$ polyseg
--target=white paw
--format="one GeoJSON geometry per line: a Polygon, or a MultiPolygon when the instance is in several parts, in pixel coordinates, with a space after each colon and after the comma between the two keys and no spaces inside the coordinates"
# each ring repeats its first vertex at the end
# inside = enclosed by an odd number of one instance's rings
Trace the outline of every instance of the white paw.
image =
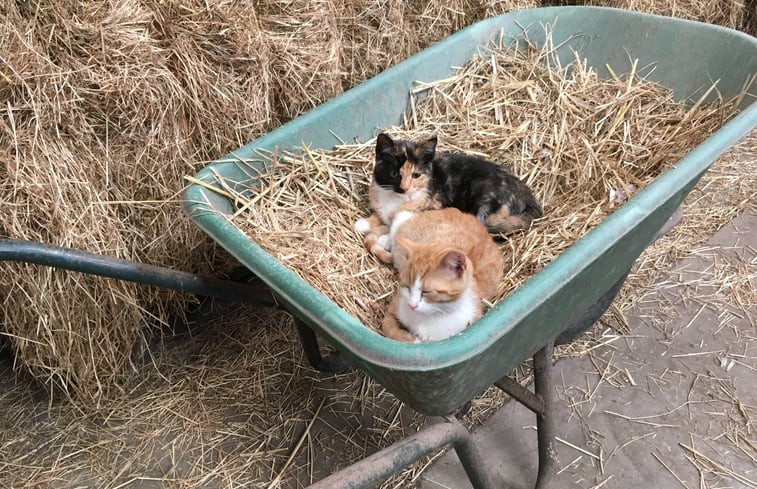
{"type": "Polygon", "coordinates": [[[371,227],[369,220],[365,218],[360,218],[354,223],[354,228],[359,234],[364,235],[370,231],[371,227]]]}
{"type": "Polygon", "coordinates": [[[383,234],[378,238],[377,243],[380,247],[384,248],[387,252],[392,250],[392,243],[389,234],[383,234]]]}

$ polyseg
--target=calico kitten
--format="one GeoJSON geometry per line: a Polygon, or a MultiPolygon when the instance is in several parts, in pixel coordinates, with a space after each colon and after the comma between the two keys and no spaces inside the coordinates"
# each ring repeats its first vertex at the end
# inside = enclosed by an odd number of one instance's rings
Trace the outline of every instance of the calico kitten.
{"type": "Polygon", "coordinates": [[[494,295],[503,273],[503,258],[498,248],[484,226],[477,219],[454,208],[416,212],[402,211],[395,216],[391,229],[393,262],[398,271],[400,288],[390,303],[382,325],[382,335],[401,341],[436,341],[458,334],[483,314],[482,299],[489,299],[494,295]]]}
{"type": "Polygon", "coordinates": [[[450,153],[436,153],[437,137],[433,136],[426,140],[418,142],[392,139],[383,133],[377,136],[372,184],[369,189],[369,202],[374,214],[368,218],[359,219],[355,224],[355,229],[363,235],[366,247],[374,253],[387,244],[387,238],[382,238],[396,213],[402,210],[418,210],[454,207],[473,215],[493,233],[507,233],[528,227],[534,219],[542,216],[542,210],[529,187],[522,181],[502,166],[474,156],[450,153]]]}

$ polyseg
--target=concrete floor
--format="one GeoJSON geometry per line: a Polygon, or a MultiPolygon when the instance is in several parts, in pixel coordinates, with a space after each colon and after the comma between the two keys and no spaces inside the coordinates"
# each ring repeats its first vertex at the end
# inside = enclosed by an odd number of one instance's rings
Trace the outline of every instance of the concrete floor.
{"type": "MultiPolygon", "coordinates": [[[[558,402],[558,472],[550,487],[611,488],[757,488],[757,332],[755,307],[742,306],[744,294],[755,294],[757,282],[757,216],[741,216],[720,231],[692,255],[682,260],[628,315],[631,335],[620,337],[608,332],[605,344],[584,356],[558,361],[555,370],[558,402]]],[[[516,402],[509,402],[474,433],[497,488],[533,488],[537,467],[535,415],[516,402]]],[[[423,474],[421,489],[462,489],[471,487],[453,451],[448,451],[423,474]]]]}

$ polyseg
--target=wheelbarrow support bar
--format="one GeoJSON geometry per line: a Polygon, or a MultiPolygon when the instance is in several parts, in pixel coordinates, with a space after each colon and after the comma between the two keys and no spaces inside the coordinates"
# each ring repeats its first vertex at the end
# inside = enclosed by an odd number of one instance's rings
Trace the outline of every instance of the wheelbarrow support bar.
{"type": "Polygon", "coordinates": [[[495,383],[495,385],[536,414],[537,418],[537,437],[539,462],[535,489],[544,489],[548,488],[555,471],[557,460],[557,456],[555,444],[556,437],[555,416],[555,399],[552,369],[554,342],[552,341],[533,355],[534,369],[534,389],[533,393],[512,379],[506,376],[495,383]]]}
{"type": "Polygon", "coordinates": [[[477,448],[469,431],[451,415],[442,421],[426,427],[414,434],[362,460],[311,485],[307,489],[360,489],[369,488],[440,448],[452,444],[474,489],[493,489],[494,487],[485,469],[485,464],[477,448]]]}
{"type": "Polygon", "coordinates": [[[203,296],[208,296],[230,301],[272,307],[277,304],[268,288],[196,275],[189,273],[137,262],[36,242],[0,238],[0,261],[15,261],[47,266],[160,287],[203,296]]]}

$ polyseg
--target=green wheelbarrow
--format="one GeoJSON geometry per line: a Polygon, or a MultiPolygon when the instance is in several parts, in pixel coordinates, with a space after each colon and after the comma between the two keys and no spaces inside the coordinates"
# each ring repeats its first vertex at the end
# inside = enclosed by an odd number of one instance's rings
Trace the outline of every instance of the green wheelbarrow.
{"type": "MultiPolygon", "coordinates": [[[[553,346],[557,338],[565,339],[592,325],[610,304],[637,257],[649,245],[713,161],[757,125],[757,104],[748,93],[742,100],[739,114],[580,240],[502,301],[471,327],[455,337],[434,343],[400,344],[375,333],[261,249],[227,220],[234,209],[232,201],[195,183],[184,194],[184,211],[194,222],[266,284],[282,306],[295,318],[308,358],[319,369],[335,372],[350,364],[361,369],[413,409],[428,415],[447,416],[492,385],[501,387],[537,414],[539,461],[538,487],[546,487],[554,469],[554,436],[550,376],[553,346]],[[535,360],[535,391],[531,393],[506,375],[532,355],[535,360]],[[328,358],[321,357],[317,339],[327,341],[339,354],[328,358]]],[[[304,143],[311,148],[330,148],[341,141],[368,140],[380,128],[399,123],[409,103],[409,92],[417,80],[428,82],[445,77],[476,53],[477,48],[502,35],[509,37],[527,36],[536,45],[545,42],[544,24],[553,24],[552,38],[563,61],[571,61],[575,50],[602,76],[624,71],[630,51],[641,65],[658,64],[648,78],[674,91],[676,99],[688,99],[719,78],[718,88],[724,97],[736,95],[757,74],[757,40],[743,33],[706,24],[605,8],[581,7],[556,7],[520,11],[491,18],[466,28],[323,105],[214,162],[196,175],[199,181],[212,184],[218,174],[229,181],[248,180],[250,171],[238,162],[254,162],[261,151],[296,149],[304,143]]],[[[432,426],[312,486],[320,488],[367,487],[442,446],[453,444],[475,488],[493,487],[468,432],[449,416],[446,421],[432,426]]],[[[258,170],[265,172],[265,162],[258,158],[258,170]]]]}

